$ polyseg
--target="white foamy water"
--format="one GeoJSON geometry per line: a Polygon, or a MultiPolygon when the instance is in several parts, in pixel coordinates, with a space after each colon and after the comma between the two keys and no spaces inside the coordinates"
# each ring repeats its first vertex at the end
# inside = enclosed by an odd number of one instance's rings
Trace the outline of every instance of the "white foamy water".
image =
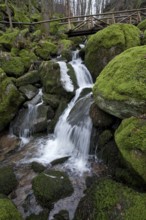
{"type": "Polygon", "coordinates": [[[62,61],[58,62],[58,63],[60,67],[61,76],[61,80],[60,78],[63,88],[67,91],[72,92],[74,89],[74,87],[70,78],[70,77],[67,72],[68,72],[68,69],[66,63],[63,61],[62,61]]]}
{"type": "MultiPolygon", "coordinates": [[[[89,116],[89,111],[91,103],[91,93],[84,96],[85,97],[80,97],[82,91],[86,88],[92,88],[92,79],[89,72],[86,67],[82,63],[82,59],[78,58],[77,54],[74,54],[73,59],[70,63],[74,69],[78,84],[79,88],[76,90],[75,95],[63,113],[60,117],[54,131],[54,135],[50,138],[50,136],[44,144],[44,140],[40,143],[37,151],[33,158],[29,159],[31,161],[36,161],[40,162],[44,164],[49,164],[51,161],[68,156],[70,156],[69,160],[65,163],[65,167],[69,168],[70,170],[77,171],[81,173],[88,170],[88,157],[92,124],[91,120],[89,116]],[[74,114],[76,115],[81,114],[82,120],[74,121],[74,114]],[[78,107],[80,101],[82,108],[78,107]]],[[[66,78],[67,70],[64,63],[60,62],[59,64],[63,73],[63,77],[66,78]]],[[[71,81],[67,79],[65,83],[65,88],[71,88],[71,81]]]]}

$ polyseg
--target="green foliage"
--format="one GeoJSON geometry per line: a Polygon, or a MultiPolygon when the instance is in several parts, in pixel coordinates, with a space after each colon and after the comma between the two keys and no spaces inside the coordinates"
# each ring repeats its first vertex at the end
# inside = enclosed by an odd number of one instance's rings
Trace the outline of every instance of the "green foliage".
{"type": "Polygon", "coordinates": [[[3,220],[22,220],[22,218],[20,214],[17,210],[13,203],[8,199],[6,198],[2,198],[4,199],[0,199],[0,219],[3,220]]]}
{"type": "Polygon", "coordinates": [[[14,173],[12,168],[10,167],[2,167],[4,168],[0,168],[0,193],[8,195],[11,191],[12,193],[13,188],[14,190],[17,185],[17,181],[14,173]]]}
{"type": "Polygon", "coordinates": [[[141,118],[142,119],[138,118],[131,117],[131,118],[123,120],[121,124],[117,130],[116,129],[115,138],[116,142],[118,147],[122,154],[124,158],[131,167],[146,181],[146,171],[145,167],[146,161],[146,120],[141,118]]]}
{"type": "Polygon", "coordinates": [[[72,194],[73,193],[73,189],[70,181],[68,177],[65,173],[57,171],[49,171],[46,173],[42,173],[33,179],[32,186],[36,197],[42,206],[49,208],[49,209],[52,208],[53,203],[57,201],[62,198],[64,198],[72,194]]]}

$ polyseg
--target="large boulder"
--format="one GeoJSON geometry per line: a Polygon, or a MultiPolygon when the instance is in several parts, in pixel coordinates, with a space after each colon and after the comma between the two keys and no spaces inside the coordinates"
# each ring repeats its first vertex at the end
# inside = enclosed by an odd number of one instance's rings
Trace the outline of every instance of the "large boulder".
{"type": "Polygon", "coordinates": [[[16,78],[22,75],[25,71],[24,65],[20,57],[16,56],[13,56],[9,53],[5,52],[1,52],[0,55],[0,67],[5,71],[7,75],[16,77],[16,78]]]}
{"type": "Polygon", "coordinates": [[[13,83],[11,79],[12,78],[7,77],[3,70],[1,68],[0,71],[0,131],[4,129],[10,122],[16,114],[18,110],[19,107],[24,100],[24,99],[13,83]]]}
{"type": "Polygon", "coordinates": [[[105,179],[99,181],[92,186],[88,191],[87,195],[81,200],[75,214],[74,220],[81,220],[86,219],[95,220],[104,220],[109,219],[120,220],[118,219],[125,220],[131,220],[129,219],[136,220],[144,220],[146,215],[146,211],[145,207],[146,201],[146,194],[139,193],[119,183],[117,183],[109,179],[105,179]]]}
{"type": "Polygon", "coordinates": [[[145,50],[146,52],[146,46],[138,46],[140,47],[135,47],[127,50],[113,59],[104,69],[101,73],[97,79],[95,84],[93,88],[93,92],[95,103],[103,110],[111,114],[120,118],[126,118],[132,116],[137,116],[146,113],[146,92],[145,88],[146,72],[146,55],[145,50]]]}
{"type": "Polygon", "coordinates": [[[97,79],[96,78],[109,61],[113,59],[116,55],[131,47],[138,46],[140,45],[140,30],[136,27],[132,25],[128,24],[114,24],[96,33],[96,34],[89,38],[85,50],[85,63],[90,72],[91,72],[93,79],[97,79]]]}
{"type": "Polygon", "coordinates": [[[51,56],[57,55],[57,47],[54,43],[47,41],[41,40],[38,44],[36,48],[35,49],[35,54],[39,57],[44,60],[50,60],[51,58],[51,56]]]}
{"type": "Polygon", "coordinates": [[[54,62],[55,61],[44,61],[41,65],[40,67],[40,71],[41,81],[44,88],[44,90],[46,93],[58,95],[60,97],[62,96],[70,100],[73,96],[73,91],[65,91],[67,90],[63,87],[63,83],[61,81],[61,73],[59,64],[54,62]]]}
{"type": "Polygon", "coordinates": [[[138,175],[142,177],[142,178],[146,183],[146,166],[145,168],[146,160],[146,156],[145,158],[146,152],[146,117],[144,116],[140,118],[138,118],[132,117],[128,119],[124,119],[119,127],[116,131],[115,133],[115,137],[116,143],[123,157],[127,163],[127,166],[132,167],[138,175]]]}
{"type": "Polygon", "coordinates": [[[17,184],[16,176],[15,175],[12,168],[10,167],[4,167],[0,168],[0,193],[3,194],[7,195],[9,194],[16,188],[17,184]]]}
{"type": "Polygon", "coordinates": [[[24,86],[28,84],[34,84],[39,82],[40,80],[40,76],[37,70],[32,70],[34,71],[30,71],[25,74],[22,76],[16,79],[15,84],[16,82],[16,86],[20,87],[18,86],[24,86]]]}
{"type": "Polygon", "coordinates": [[[64,198],[71,195],[73,192],[73,188],[71,183],[67,175],[63,172],[57,171],[55,171],[51,170],[53,171],[49,171],[46,173],[42,173],[33,179],[32,186],[35,195],[41,205],[50,209],[53,207],[53,203],[57,201],[62,198],[64,198]]]}
{"type": "Polygon", "coordinates": [[[4,197],[4,199],[1,195],[0,200],[0,219],[3,220],[21,220],[23,219],[21,215],[18,211],[13,203],[9,199],[4,197]]]}

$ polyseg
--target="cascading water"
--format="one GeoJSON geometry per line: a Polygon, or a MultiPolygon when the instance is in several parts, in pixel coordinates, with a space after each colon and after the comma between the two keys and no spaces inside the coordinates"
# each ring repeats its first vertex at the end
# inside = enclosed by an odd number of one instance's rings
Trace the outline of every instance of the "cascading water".
{"type": "MultiPolygon", "coordinates": [[[[18,122],[15,124],[15,121],[13,122],[10,128],[10,133],[13,134],[17,133],[21,140],[21,146],[23,146],[29,143],[31,135],[33,132],[33,126],[35,121],[37,117],[37,115],[38,107],[43,104],[42,95],[42,89],[39,89],[39,91],[37,95],[33,98],[31,102],[28,102],[27,107],[29,108],[23,110],[19,113],[23,116],[22,117],[21,127],[19,127],[19,131],[15,131],[15,129],[18,129],[18,125],[17,127],[16,125],[18,122]]],[[[16,121],[19,120],[19,115],[18,118],[16,121]]]]}
{"type": "MultiPolygon", "coordinates": [[[[78,52],[74,52],[73,59],[70,63],[74,69],[78,84],[79,88],[75,91],[75,96],[68,105],[68,106],[59,119],[55,129],[53,137],[49,137],[45,144],[42,143],[35,157],[29,160],[33,161],[37,161],[42,163],[47,164],[56,159],[68,156],[71,158],[68,161],[65,166],[69,167],[72,170],[77,170],[84,173],[88,168],[87,164],[88,156],[90,141],[90,137],[92,128],[92,124],[91,120],[89,116],[89,109],[92,102],[91,92],[84,96],[82,96],[83,90],[88,89],[92,87],[92,79],[89,72],[86,67],[82,64],[82,60],[78,56],[78,52]],[[81,120],[74,120],[76,114],[82,115],[81,120]],[[82,103],[81,105],[78,103],[82,103]]],[[[59,62],[61,72],[61,80],[64,86],[67,91],[73,91],[73,86],[69,77],[67,74],[67,67],[65,62],[59,62]]]]}

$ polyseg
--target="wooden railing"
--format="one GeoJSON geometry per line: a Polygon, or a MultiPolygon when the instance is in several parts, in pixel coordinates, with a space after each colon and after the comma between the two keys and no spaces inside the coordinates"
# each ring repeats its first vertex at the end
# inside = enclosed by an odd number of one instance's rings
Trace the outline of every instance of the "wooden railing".
{"type": "MultiPolygon", "coordinates": [[[[136,25],[142,20],[146,18],[146,8],[140,8],[142,9],[137,9],[121,11],[110,12],[98,14],[90,15],[84,15],[71,17],[67,17],[40,21],[36,22],[11,22],[15,25],[34,25],[51,22],[59,21],[60,26],[61,25],[65,25],[66,24],[68,28],[68,33],[72,33],[78,31],[78,32],[81,31],[95,29],[95,32],[97,29],[97,31],[109,25],[116,23],[127,23],[136,25]]],[[[5,24],[9,24],[9,22],[5,21],[0,21],[0,23],[5,24]]]]}

